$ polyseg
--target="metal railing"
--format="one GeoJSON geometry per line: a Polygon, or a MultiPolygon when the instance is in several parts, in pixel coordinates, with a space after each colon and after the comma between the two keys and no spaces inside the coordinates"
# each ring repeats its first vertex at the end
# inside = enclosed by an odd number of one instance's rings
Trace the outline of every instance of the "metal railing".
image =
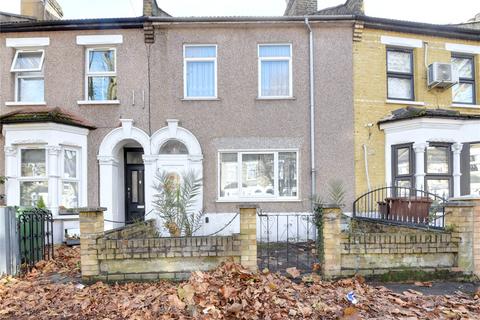
{"type": "Polygon", "coordinates": [[[21,208],[17,217],[17,225],[19,237],[20,253],[22,265],[31,268],[40,260],[48,260],[54,258],[53,237],[53,218],[52,213],[48,210],[37,208],[21,208]]]}
{"type": "Polygon", "coordinates": [[[446,199],[435,194],[422,190],[403,187],[383,187],[369,191],[354,201],[353,206],[353,217],[413,226],[436,228],[444,228],[444,222],[446,199]]]}

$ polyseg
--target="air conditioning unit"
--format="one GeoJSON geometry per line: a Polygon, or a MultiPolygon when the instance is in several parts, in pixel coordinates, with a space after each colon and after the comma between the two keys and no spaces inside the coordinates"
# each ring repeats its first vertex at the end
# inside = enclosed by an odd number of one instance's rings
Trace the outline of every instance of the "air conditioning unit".
{"type": "Polygon", "coordinates": [[[449,63],[442,63],[436,62],[429,65],[427,79],[429,89],[436,88],[449,88],[459,82],[457,70],[449,63]]]}

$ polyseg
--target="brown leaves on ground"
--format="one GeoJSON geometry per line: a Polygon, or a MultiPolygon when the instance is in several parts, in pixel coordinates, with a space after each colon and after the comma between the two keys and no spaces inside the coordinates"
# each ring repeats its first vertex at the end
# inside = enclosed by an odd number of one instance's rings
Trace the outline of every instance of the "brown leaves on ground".
{"type": "Polygon", "coordinates": [[[412,289],[398,295],[383,287],[371,287],[360,277],[332,282],[323,282],[315,275],[306,277],[298,284],[284,277],[272,273],[253,274],[239,265],[228,263],[211,272],[193,272],[188,282],[176,283],[164,281],[152,283],[105,284],[100,282],[88,287],[73,283],[53,283],[51,275],[57,273],[75,275],[78,262],[78,249],[57,249],[56,261],[41,262],[30,274],[22,278],[3,277],[0,281],[0,319],[203,319],[353,319],[478,319],[480,314],[480,295],[473,297],[459,293],[451,296],[425,296],[412,289]],[[344,296],[353,289],[360,303],[351,306],[344,296]]]}

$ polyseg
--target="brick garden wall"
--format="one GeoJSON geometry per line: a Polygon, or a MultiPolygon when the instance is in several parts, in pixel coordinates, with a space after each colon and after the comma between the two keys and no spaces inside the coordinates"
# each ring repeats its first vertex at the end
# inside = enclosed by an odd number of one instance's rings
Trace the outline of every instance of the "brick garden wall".
{"type": "Polygon", "coordinates": [[[144,222],[104,232],[104,224],[103,211],[97,208],[85,209],[80,210],[81,252],[81,262],[82,278],[86,281],[95,281],[150,280],[163,279],[182,280],[188,278],[192,271],[205,271],[213,269],[223,262],[228,261],[239,263],[252,270],[256,270],[256,208],[246,207],[240,209],[240,234],[228,236],[166,238],[158,236],[154,219],[144,222]]]}

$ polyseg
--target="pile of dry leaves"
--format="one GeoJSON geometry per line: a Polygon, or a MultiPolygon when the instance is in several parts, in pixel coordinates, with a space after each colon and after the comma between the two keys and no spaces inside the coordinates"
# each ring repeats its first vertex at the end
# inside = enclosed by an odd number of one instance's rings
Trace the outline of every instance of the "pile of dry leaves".
{"type": "MultiPolygon", "coordinates": [[[[52,273],[75,274],[78,270],[78,250],[59,248],[55,262],[41,262],[37,269],[22,278],[6,277],[0,280],[0,319],[56,319],[60,318],[77,319],[283,319],[416,319],[420,318],[437,319],[480,319],[480,295],[470,296],[459,293],[451,296],[425,296],[413,289],[398,295],[383,287],[373,287],[365,284],[362,278],[347,279],[335,282],[324,282],[316,276],[305,277],[296,283],[284,277],[266,272],[255,275],[236,264],[225,264],[211,272],[194,272],[187,282],[179,283],[163,282],[149,283],[105,284],[100,282],[87,287],[77,283],[57,283],[52,280],[52,273]],[[353,290],[359,302],[354,306],[345,299],[346,294],[353,290]]],[[[290,271],[293,276],[297,276],[294,269],[290,271]]]]}

